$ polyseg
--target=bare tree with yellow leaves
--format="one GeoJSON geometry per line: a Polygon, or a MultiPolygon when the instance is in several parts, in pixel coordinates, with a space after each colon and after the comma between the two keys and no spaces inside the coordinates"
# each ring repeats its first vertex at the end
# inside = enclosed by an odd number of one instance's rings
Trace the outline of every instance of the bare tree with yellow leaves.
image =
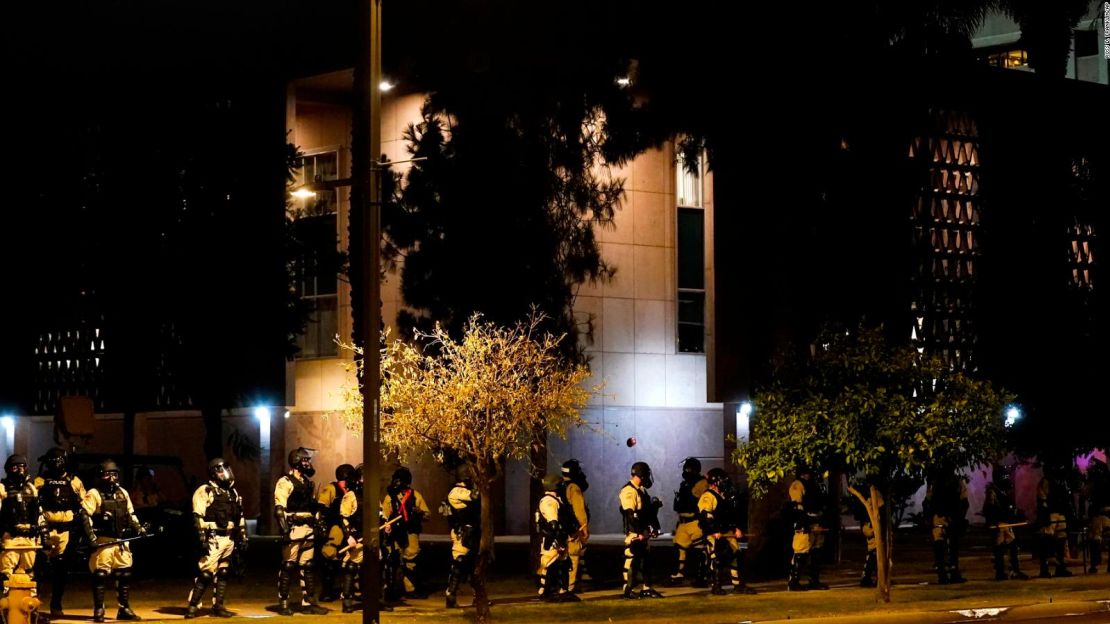
{"type": "MultiPolygon", "coordinates": [[[[429,451],[439,454],[451,450],[471,469],[474,484],[485,503],[481,505],[481,540],[472,583],[478,622],[490,622],[490,608],[486,584],[494,540],[491,499],[492,487],[507,459],[527,460],[544,433],[564,437],[573,428],[585,425],[580,413],[592,395],[600,391],[600,387],[586,387],[590,371],[584,364],[569,362],[558,350],[565,337],[539,331],[543,316],[535,313],[527,320],[508,328],[484,321],[477,315],[470,318],[459,341],[438,326],[429,334],[417,332],[412,343],[396,340],[384,342],[382,357],[381,415],[383,447],[404,456],[429,451]]],[[[358,387],[347,387],[344,417],[349,429],[360,430],[362,423],[362,403],[358,387]]]]}

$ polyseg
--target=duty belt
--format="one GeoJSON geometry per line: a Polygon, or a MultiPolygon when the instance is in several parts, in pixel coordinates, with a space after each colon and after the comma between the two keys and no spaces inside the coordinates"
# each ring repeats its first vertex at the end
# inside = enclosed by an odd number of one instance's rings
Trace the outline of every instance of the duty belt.
{"type": "Polygon", "coordinates": [[[303,512],[299,512],[290,515],[290,523],[297,525],[306,525],[315,523],[315,518],[313,514],[303,512]]]}

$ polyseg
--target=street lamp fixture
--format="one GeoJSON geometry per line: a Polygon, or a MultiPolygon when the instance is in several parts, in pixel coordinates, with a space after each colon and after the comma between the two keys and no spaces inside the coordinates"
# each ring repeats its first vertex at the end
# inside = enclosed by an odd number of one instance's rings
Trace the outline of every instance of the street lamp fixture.
{"type": "Polygon", "coordinates": [[[1004,423],[1005,427],[1010,428],[1020,419],[1022,415],[1020,409],[1015,406],[1010,406],[1006,412],[1004,423]]]}

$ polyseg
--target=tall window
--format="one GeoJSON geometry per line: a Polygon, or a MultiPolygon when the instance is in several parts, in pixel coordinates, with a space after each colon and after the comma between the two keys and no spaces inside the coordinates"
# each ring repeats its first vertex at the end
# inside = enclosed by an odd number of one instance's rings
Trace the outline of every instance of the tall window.
{"type": "Polygon", "coordinates": [[[336,356],[339,351],[334,339],[338,331],[338,301],[337,290],[341,256],[338,247],[337,211],[338,192],[334,186],[325,184],[338,179],[338,153],[333,151],[305,155],[295,185],[311,190],[314,194],[294,199],[294,233],[299,246],[296,274],[296,291],[308,307],[309,319],[304,332],[298,337],[299,357],[304,358],[336,356]]]}
{"type": "Polygon", "coordinates": [[[703,165],[702,158],[690,168],[679,156],[676,169],[677,224],[677,351],[683,353],[705,353],[705,266],[704,262],[705,246],[705,230],[703,165]]]}

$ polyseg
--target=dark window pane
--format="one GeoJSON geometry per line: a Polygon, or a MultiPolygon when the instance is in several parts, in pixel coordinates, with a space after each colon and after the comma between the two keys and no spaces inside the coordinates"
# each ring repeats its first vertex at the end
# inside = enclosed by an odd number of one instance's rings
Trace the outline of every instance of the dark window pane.
{"type": "Polygon", "coordinates": [[[705,297],[704,292],[678,292],[678,351],[685,353],[704,353],[704,309],[705,297]]]}
{"type": "Polygon", "coordinates": [[[699,289],[704,289],[704,211],[699,209],[685,209],[679,208],[678,213],[677,261],[678,267],[678,288],[699,289]]]}
{"type": "Polygon", "coordinates": [[[300,350],[298,357],[304,358],[336,356],[338,352],[338,346],[334,341],[338,328],[337,296],[315,298],[310,300],[311,309],[309,320],[304,332],[298,339],[300,350]]]}

